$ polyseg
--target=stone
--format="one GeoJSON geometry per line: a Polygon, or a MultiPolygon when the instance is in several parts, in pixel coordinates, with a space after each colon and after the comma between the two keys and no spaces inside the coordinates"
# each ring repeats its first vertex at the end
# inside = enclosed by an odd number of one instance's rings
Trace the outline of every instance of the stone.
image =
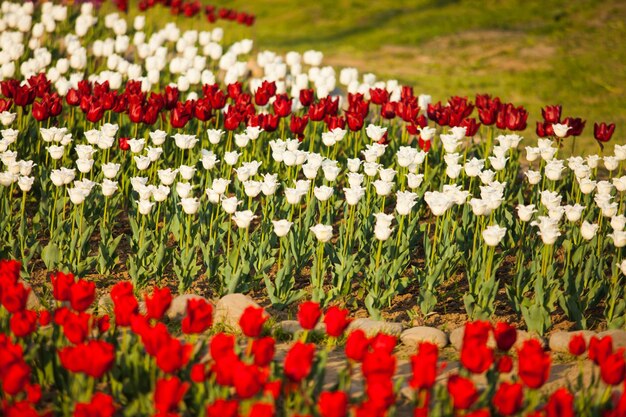
{"type": "Polygon", "coordinates": [[[538,340],[542,347],[545,349],[547,345],[546,339],[535,334],[522,330],[517,330],[517,338],[515,343],[512,349],[516,349],[521,348],[524,342],[531,339],[535,339],[538,340]]]}
{"type": "Polygon", "coordinates": [[[448,343],[448,336],[442,331],[433,327],[422,326],[418,326],[406,330],[401,333],[400,338],[403,344],[411,347],[415,347],[421,342],[432,342],[440,348],[444,348],[448,343]]]}
{"type": "Polygon", "coordinates": [[[177,296],[173,299],[171,304],[166,314],[170,320],[182,320],[186,314],[187,304],[188,300],[202,299],[208,302],[205,298],[199,295],[193,294],[184,294],[177,296]]]}
{"type": "MultiPolygon", "coordinates": [[[[285,333],[293,335],[303,330],[300,324],[297,320],[285,320],[278,323],[278,327],[285,333]]],[[[321,332],[321,333],[325,332],[325,324],[320,320],[312,331],[315,332],[321,332]]]]}
{"type": "Polygon", "coordinates": [[[617,329],[609,330],[598,333],[598,337],[602,337],[610,335],[613,341],[613,348],[615,349],[622,348],[626,348],[626,331],[617,329]]]}
{"type": "Polygon", "coordinates": [[[571,338],[575,335],[581,334],[584,338],[587,343],[588,343],[590,339],[596,333],[588,330],[581,330],[579,331],[558,331],[551,334],[549,338],[549,346],[550,350],[554,352],[565,353],[569,353],[569,345],[571,338]]]}
{"type": "Polygon", "coordinates": [[[114,309],[114,304],[112,298],[107,294],[99,298],[97,305],[99,314],[112,313],[114,309]]]}
{"type": "Polygon", "coordinates": [[[383,333],[399,337],[402,332],[402,323],[397,323],[389,322],[367,318],[360,318],[352,321],[348,328],[348,333],[358,329],[362,330],[369,336],[373,336],[379,333],[383,333]]]}
{"type": "Polygon", "coordinates": [[[229,294],[222,297],[217,303],[215,311],[214,322],[222,324],[235,330],[239,330],[239,321],[241,316],[246,308],[251,306],[257,308],[261,307],[249,297],[243,294],[236,293],[234,294],[229,294]]]}

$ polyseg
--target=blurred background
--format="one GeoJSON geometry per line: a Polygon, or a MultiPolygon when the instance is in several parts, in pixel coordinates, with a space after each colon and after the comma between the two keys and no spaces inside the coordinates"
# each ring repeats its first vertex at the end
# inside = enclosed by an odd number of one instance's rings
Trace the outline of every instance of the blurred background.
{"type": "MultiPolygon", "coordinates": [[[[324,53],[324,64],[337,67],[352,66],[363,72],[372,72],[385,79],[392,78],[414,86],[416,93],[432,94],[434,101],[445,100],[452,95],[474,97],[476,93],[488,93],[529,108],[529,127],[524,136],[534,139],[535,121],[541,118],[541,106],[553,104],[563,104],[563,116],[583,117],[588,123],[576,147],[587,154],[600,151],[593,138],[593,122],[615,122],[617,126],[612,143],[626,143],[626,0],[393,0],[322,0],[308,1],[280,0],[228,1],[202,1],[217,7],[227,7],[257,15],[255,25],[248,27],[221,20],[211,24],[201,15],[192,19],[171,16],[166,8],[158,6],[147,11],[148,21],[160,25],[172,20],[184,28],[209,29],[217,25],[224,27],[229,41],[248,37],[254,40],[256,50],[270,49],[278,52],[319,50],[324,53]]],[[[136,0],[129,0],[129,15],[137,14],[136,0]]]]}

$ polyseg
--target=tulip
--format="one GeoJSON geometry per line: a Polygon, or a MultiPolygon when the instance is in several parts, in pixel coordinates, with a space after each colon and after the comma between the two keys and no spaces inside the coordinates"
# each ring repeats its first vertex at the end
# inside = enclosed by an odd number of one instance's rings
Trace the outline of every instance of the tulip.
{"type": "Polygon", "coordinates": [[[311,232],[313,232],[319,242],[323,243],[328,242],[332,238],[333,232],[332,226],[330,225],[317,224],[317,225],[310,227],[311,232]]]}
{"type": "Polygon", "coordinates": [[[251,210],[247,210],[243,211],[236,211],[232,217],[233,220],[239,228],[244,228],[244,229],[249,227],[252,220],[257,217],[251,210]]]}
{"type": "Polygon", "coordinates": [[[279,237],[283,237],[285,236],[289,233],[290,229],[293,224],[293,222],[283,219],[279,220],[272,220],[273,225],[275,234],[279,237]]]}

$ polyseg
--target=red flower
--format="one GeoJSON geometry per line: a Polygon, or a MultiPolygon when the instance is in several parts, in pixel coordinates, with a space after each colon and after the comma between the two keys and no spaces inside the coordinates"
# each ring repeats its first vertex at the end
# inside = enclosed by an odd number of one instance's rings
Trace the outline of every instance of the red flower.
{"type": "Polygon", "coordinates": [[[118,141],[118,145],[121,151],[126,151],[130,150],[130,145],[128,142],[129,139],[125,137],[120,137],[118,141]]]}
{"type": "Polygon", "coordinates": [[[70,304],[73,309],[77,311],[85,311],[92,303],[95,297],[95,283],[91,282],[81,279],[80,279],[70,287],[70,304]]]}
{"type": "Polygon", "coordinates": [[[574,396],[565,388],[560,388],[551,395],[545,407],[545,413],[546,417],[575,417],[574,406],[574,396]]]}
{"type": "Polygon", "coordinates": [[[154,406],[157,411],[164,414],[175,413],[180,403],[189,387],[189,384],[181,382],[179,378],[173,376],[168,378],[162,378],[157,380],[154,395],[154,406]]]}
{"type": "Polygon", "coordinates": [[[597,141],[602,142],[608,142],[611,138],[615,130],[615,124],[613,123],[607,125],[605,122],[599,124],[594,122],[594,137],[597,141]]]}
{"type": "Polygon", "coordinates": [[[74,344],[80,344],[86,339],[90,330],[90,325],[91,315],[81,312],[76,313],[64,308],[59,308],[55,313],[55,322],[62,326],[64,334],[69,341],[74,344]]]}
{"type": "Polygon", "coordinates": [[[381,116],[385,119],[392,119],[396,117],[396,108],[397,102],[385,102],[381,107],[381,116]]]}
{"type": "Polygon", "coordinates": [[[624,353],[622,348],[616,352],[606,357],[606,358],[602,363],[600,368],[601,378],[606,384],[615,386],[623,382],[626,374],[626,364],[624,360],[624,353]]]}
{"type": "Polygon", "coordinates": [[[53,296],[56,300],[61,301],[69,301],[70,297],[70,288],[74,283],[75,279],[73,274],[65,274],[61,272],[57,272],[56,274],[52,274],[50,277],[53,289],[53,296]]]}
{"type": "Polygon", "coordinates": [[[358,362],[362,361],[369,346],[369,340],[363,330],[358,329],[350,333],[346,341],[345,350],[347,358],[358,362]]]}
{"type": "Polygon", "coordinates": [[[585,353],[587,347],[585,339],[582,334],[577,334],[572,336],[570,340],[568,345],[569,351],[572,355],[579,356],[585,353]]]}
{"type": "Polygon", "coordinates": [[[275,414],[274,406],[272,404],[264,403],[255,403],[251,408],[248,417],[273,417],[275,414]]]}
{"type": "Polygon", "coordinates": [[[40,312],[39,310],[39,315],[38,319],[39,321],[39,325],[43,327],[49,325],[52,319],[51,313],[47,310],[41,310],[40,312]]]}
{"type": "Polygon", "coordinates": [[[77,403],[74,412],[74,417],[112,417],[115,412],[115,408],[112,397],[106,394],[98,392],[93,395],[90,402],[86,403],[77,403]]]}
{"type": "Polygon", "coordinates": [[[544,352],[540,343],[535,338],[524,342],[522,347],[518,353],[518,370],[519,376],[523,383],[530,388],[536,389],[541,387],[548,379],[550,371],[551,359],[549,355],[544,352]]]}
{"type": "Polygon", "coordinates": [[[517,331],[515,327],[509,324],[502,322],[498,322],[494,329],[494,335],[498,349],[502,351],[506,352],[515,344],[517,337],[517,331]]]}
{"type": "Polygon", "coordinates": [[[245,364],[244,362],[238,361],[235,365],[233,372],[236,376],[233,381],[237,395],[242,399],[247,399],[256,395],[263,387],[263,378],[258,368],[254,365],[245,364]]]}
{"type": "Polygon", "coordinates": [[[173,373],[179,370],[188,363],[193,347],[191,344],[186,344],[175,338],[170,337],[163,343],[158,348],[156,356],[156,364],[164,373],[173,373]]]}
{"type": "Polygon", "coordinates": [[[47,119],[49,117],[48,108],[45,103],[41,102],[34,102],[32,108],[32,115],[35,120],[39,121],[43,121],[47,119]]]}
{"type": "Polygon", "coordinates": [[[292,106],[292,100],[285,94],[278,94],[273,104],[274,113],[280,117],[284,117],[288,116],[291,112],[292,106]]]}
{"type": "Polygon", "coordinates": [[[416,390],[429,389],[434,386],[437,373],[438,347],[435,344],[428,342],[421,342],[418,346],[418,354],[411,356],[412,375],[413,375],[409,385],[416,390]]]}
{"type": "Polygon", "coordinates": [[[111,369],[115,361],[115,350],[113,345],[103,341],[92,340],[84,344],[63,348],[58,351],[59,358],[63,367],[69,371],[75,373],[83,373],[94,378],[100,378],[111,369]]]}
{"type": "Polygon", "coordinates": [[[492,327],[490,323],[486,321],[475,321],[466,323],[464,330],[463,337],[463,344],[480,345],[486,345],[489,338],[489,334],[492,329],[492,327]]]}
{"type": "Polygon", "coordinates": [[[613,342],[611,336],[608,335],[601,338],[594,336],[590,340],[588,352],[588,357],[597,365],[601,366],[604,361],[613,351],[613,342]]]}
{"type": "Polygon", "coordinates": [[[0,294],[1,298],[1,303],[9,312],[14,314],[23,310],[26,308],[27,300],[30,292],[30,288],[26,287],[22,282],[18,282],[13,284],[4,285],[0,294]]]}
{"type": "Polygon", "coordinates": [[[262,330],[263,326],[268,317],[262,307],[257,308],[252,306],[248,306],[244,311],[240,318],[239,323],[241,329],[244,334],[248,337],[255,338],[259,336],[262,330]]]}
{"type": "Polygon", "coordinates": [[[347,415],[348,407],[348,397],[346,393],[342,391],[331,392],[325,391],[319,395],[318,404],[320,415],[322,417],[344,417],[347,415]]]}
{"type": "Polygon", "coordinates": [[[153,290],[152,296],[145,294],[144,298],[146,307],[146,317],[150,319],[161,320],[161,319],[170,306],[172,299],[171,291],[167,287],[159,288],[155,286],[153,290]]]}
{"type": "Polygon", "coordinates": [[[384,380],[391,379],[395,372],[396,366],[396,359],[393,354],[380,350],[375,350],[373,351],[367,351],[364,356],[362,366],[362,371],[365,378],[368,382],[375,380],[384,380]]]}
{"type": "Polygon", "coordinates": [[[131,282],[127,281],[123,281],[117,283],[111,288],[110,295],[113,302],[116,303],[124,297],[129,296],[133,296],[133,286],[131,282]]]}
{"type": "Polygon", "coordinates": [[[359,131],[363,128],[364,122],[364,116],[362,116],[356,113],[350,112],[346,112],[347,123],[350,130],[353,131],[359,131]]]}
{"type": "Polygon", "coordinates": [[[113,298],[113,291],[111,294],[114,301],[114,312],[116,324],[118,326],[123,327],[130,326],[131,318],[138,313],[138,302],[134,295],[121,296],[117,299],[113,298]]]}
{"type": "Polygon", "coordinates": [[[448,378],[447,388],[453,402],[453,407],[456,409],[465,410],[470,408],[478,398],[479,394],[476,388],[471,380],[462,377],[458,375],[453,375],[448,378]]]}
{"type": "Polygon", "coordinates": [[[563,120],[563,123],[569,126],[570,128],[567,133],[565,137],[576,136],[580,136],[586,124],[586,121],[579,118],[568,117],[563,120]]]}
{"type": "Polygon", "coordinates": [[[370,88],[369,93],[370,91],[371,102],[378,105],[382,105],[388,102],[389,100],[389,94],[387,90],[386,89],[378,88],[373,88],[375,89],[370,88]]]}
{"type": "Polygon", "coordinates": [[[27,395],[27,401],[31,403],[31,404],[35,404],[39,402],[41,399],[42,392],[41,390],[41,386],[38,384],[27,384],[24,389],[27,395]]]}
{"type": "Polygon", "coordinates": [[[480,344],[475,342],[463,343],[460,359],[462,366],[473,373],[480,374],[484,372],[490,368],[494,361],[493,351],[484,344],[480,344]]]}
{"type": "Polygon", "coordinates": [[[308,123],[309,117],[307,116],[299,117],[292,114],[289,127],[291,132],[298,137],[299,140],[302,140],[304,137],[304,131],[308,123]]]}
{"type": "Polygon", "coordinates": [[[211,327],[212,321],[213,308],[210,303],[203,299],[189,299],[187,302],[187,313],[181,323],[183,333],[187,334],[202,333],[211,327]]]}
{"type": "Polygon", "coordinates": [[[326,332],[329,336],[334,337],[340,337],[350,323],[349,314],[349,310],[340,308],[336,306],[329,307],[324,316],[323,321],[326,326],[326,332]]]}
{"type": "Polygon", "coordinates": [[[242,83],[240,82],[234,82],[236,83],[231,83],[227,85],[227,93],[229,97],[235,100],[236,100],[239,95],[242,94],[242,83]]]}
{"type": "Polygon", "coordinates": [[[211,338],[210,349],[210,353],[213,360],[218,360],[230,353],[234,352],[235,339],[233,335],[222,333],[218,333],[211,338]]]}
{"type": "Polygon", "coordinates": [[[384,352],[391,355],[397,343],[397,337],[383,333],[378,333],[374,337],[370,339],[369,346],[372,350],[384,352]]]}
{"type": "Polygon", "coordinates": [[[2,370],[2,388],[4,392],[12,396],[24,390],[30,378],[30,367],[22,360],[16,362],[2,370]]]}
{"type": "Polygon", "coordinates": [[[324,102],[320,100],[320,102],[311,105],[308,110],[308,114],[309,118],[313,121],[319,121],[323,120],[326,114],[326,107],[324,102]]]}
{"type": "Polygon", "coordinates": [[[300,304],[298,310],[297,317],[300,324],[303,329],[308,330],[313,330],[317,324],[321,316],[322,312],[319,303],[311,301],[307,301],[300,304]]]}
{"type": "Polygon", "coordinates": [[[36,330],[37,326],[37,314],[33,311],[27,310],[23,310],[18,312],[11,316],[10,321],[10,328],[12,333],[17,337],[25,337],[29,335],[36,330]]]}
{"type": "Polygon", "coordinates": [[[562,105],[550,105],[552,106],[547,106],[541,109],[543,119],[548,123],[553,124],[560,123],[561,116],[562,110],[562,105]]]}
{"type": "Polygon", "coordinates": [[[466,118],[458,125],[466,128],[466,136],[472,138],[470,137],[474,137],[477,133],[481,125],[480,123],[477,123],[475,118],[466,118]]]}
{"type": "Polygon", "coordinates": [[[507,355],[506,355],[499,357],[497,361],[497,369],[499,373],[510,373],[513,367],[513,362],[511,357],[507,355]]]}
{"type": "Polygon", "coordinates": [[[521,384],[515,383],[502,382],[493,397],[493,404],[498,413],[504,416],[512,415],[518,412],[521,408],[523,397],[523,388],[521,384]]]}
{"type": "Polygon", "coordinates": [[[302,106],[306,107],[311,105],[312,104],[315,97],[314,94],[314,90],[312,89],[301,89],[299,93],[299,100],[302,106]]]}
{"type": "Polygon", "coordinates": [[[254,356],[254,362],[256,366],[262,367],[266,366],[270,364],[274,356],[275,352],[275,340],[271,337],[265,337],[263,338],[255,339],[252,345],[252,352],[254,356]]]}
{"type": "Polygon", "coordinates": [[[197,363],[192,366],[190,372],[190,378],[193,382],[200,383],[204,382],[206,378],[206,368],[204,363],[197,363]]]}
{"type": "Polygon", "coordinates": [[[308,376],[311,370],[315,351],[315,344],[306,344],[299,341],[294,344],[286,355],[284,362],[284,374],[291,380],[295,382],[299,382],[308,376]]]}
{"type": "Polygon", "coordinates": [[[234,400],[230,400],[218,399],[213,403],[207,406],[206,411],[207,417],[238,417],[238,410],[239,402],[234,400]]]}

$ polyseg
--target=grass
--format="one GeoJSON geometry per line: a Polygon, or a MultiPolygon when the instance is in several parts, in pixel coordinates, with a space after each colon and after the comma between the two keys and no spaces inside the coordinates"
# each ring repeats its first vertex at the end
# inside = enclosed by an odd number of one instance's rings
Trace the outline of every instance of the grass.
{"type": "MultiPolygon", "coordinates": [[[[621,0],[504,0],[492,1],[470,0],[407,0],[385,1],[351,0],[320,0],[313,2],[298,2],[291,0],[258,0],[246,3],[223,0],[211,3],[253,13],[258,17],[253,28],[221,22],[231,40],[246,37],[254,39],[257,50],[269,49],[281,52],[315,49],[324,51],[326,63],[338,67],[353,66],[364,72],[373,72],[383,79],[394,78],[416,87],[416,92],[431,94],[436,102],[452,95],[472,96],[477,93],[490,93],[529,108],[531,125],[524,136],[534,139],[534,121],[541,117],[540,108],[548,104],[563,104],[565,116],[581,117],[587,120],[587,126],[577,148],[584,153],[596,153],[598,148],[593,139],[593,121],[615,122],[618,126],[612,142],[626,143],[626,3],[621,0]]],[[[173,18],[163,9],[158,7],[147,12],[149,24],[161,25],[173,18]]],[[[175,18],[182,28],[210,29],[211,25],[200,19],[175,18]]]]}

